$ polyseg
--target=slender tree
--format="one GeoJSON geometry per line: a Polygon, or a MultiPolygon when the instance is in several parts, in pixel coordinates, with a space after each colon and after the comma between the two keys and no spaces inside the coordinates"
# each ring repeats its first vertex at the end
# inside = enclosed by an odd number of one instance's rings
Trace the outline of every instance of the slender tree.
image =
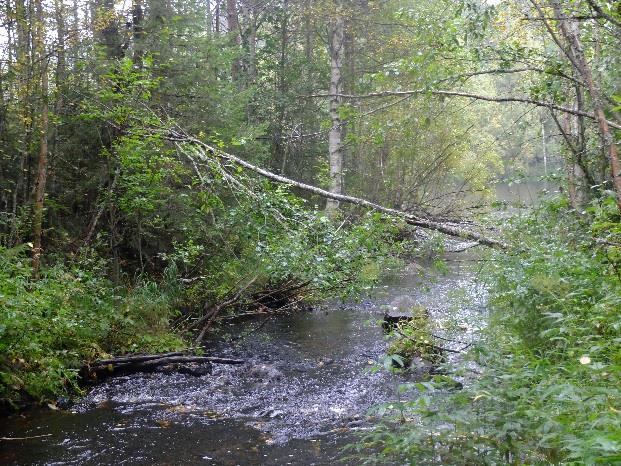
{"type": "Polygon", "coordinates": [[[42,250],[42,229],[48,165],[48,130],[49,120],[48,97],[48,59],[45,44],[45,20],[42,0],[36,0],[35,53],[40,83],[39,97],[41,101],[39,123],[39,155],[35,188],[35,194],[33,214],[33,234],[32,265],[33,279],[39,279],[42,250]]]}
{"type": "Polygon", "coordinates": [[[591,67],[587,60],[581,38],[579,29],[573,24],[573,20],[569,18],[559,0],[549,0],[549,4],[554,14],[562,35],[565,39],[567,48],[566,53],[570,61],[589,91],[595,116],[604,150],[607,155],[613,189],[616,195],[618,209],[621,213],[621,165],[618,154],[616,142],[605,113],[604,103],[599,84],[595,81],[591,67]]]}
{"type": "MultiPolygon", "coordinates": [[[[345,50],[345,20],[343,15],[341,2],[337,2],[335,12],[330,24],[329,37],[330,77],[330,88],[329,109],[331,126],[328,134],[329,154],[329,174],[330,178],[329,191],[335,194],[343,194],[344,128],[340,113],[342,103],[343,83],[343,69],[345,50]]],[[[326,205],[326,211],[334,211],[339,205],[338,200],[328,199],[326,205]]]]}

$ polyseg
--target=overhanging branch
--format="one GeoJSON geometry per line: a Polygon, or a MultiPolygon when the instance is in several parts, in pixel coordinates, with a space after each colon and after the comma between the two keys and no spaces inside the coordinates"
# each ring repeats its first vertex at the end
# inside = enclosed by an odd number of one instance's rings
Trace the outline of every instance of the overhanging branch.
{"type": "Polygon", "coordinates": [[[508,249],[509,247],[506,243],[460,227],[456,225],[431,219],[424,218],[399,210],[390,208],[356,197],[340,194],[332,193],[323,189],[288,178],[252,164],[238,157],[211,146],[198,139],[177,130],[172,130],[167,133],[166,138],[177,143],[188,143],[199,149],[203,157],[214,156],[245,168],[273,181],[292,186],[325,198],[356,205],[374,210],[396,217],[401,218],[407,223],[414,226],[437,231],[450,236],[473,241],[479,244],[499,249],[508,249]]]}
{"type": "MultiPolygon", "coordinates": [[[[340,97],[344,99],[355,100],[396,96],[406,96],[430,94],[430,95],[460,97],[496,103],[505,103],[510,102],[523,103],[558,111],[595,120],[597,120],[595,115],[585,111],[563,106],[549,102],[541,101],[525,97],[511,96],[500,97],[481,95],[458,91],[418,89],[420,90],[390,91],[383,91],[359,95],[353,94],[329,94],[331,93],[309,95],[304,97],[311,98],[319,98],[340,97]]],[[[617,129],[621,129],[621,125],[613,121],[608,121],[609,126],[617,129]]]]}

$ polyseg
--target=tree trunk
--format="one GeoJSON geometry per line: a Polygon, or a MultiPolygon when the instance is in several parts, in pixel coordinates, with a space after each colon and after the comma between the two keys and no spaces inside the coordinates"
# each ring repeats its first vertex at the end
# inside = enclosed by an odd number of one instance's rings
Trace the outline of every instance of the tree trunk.
{"type": "MultiPolygon", "coordinates": [[[[57,59],[55,73],[55,102],[53,112],[57,117],[56,121],[60,121],[64,114],[65,101],[65,97],[67,86],[67,80],[66,39],[67,35],[66,12],[63,0],[54,0],[54,14],[56,22],[56,31],[57,35],[56,54],[57,59]]],[[[52,123],[50,131],[50,150],[48,174],[48,181],[47,183],[49,192],[55,192],[56,170],[55,171],[56,154],[58,154],[59,136],[59,123],[52,123]]],[[[53,224],[54,218],[48,216],[48,221],[53,224]]]]}
{"type": "Polygon", "coordinates": [[[283,0],[282,13],[282,18],[280,24],[280,43],[279,66],[278,91],[281,97],[277,103],[278,112],[277,129],[275,133],[274,145],[276,160],[279,161],[280,171],[282,174],[286,173],[288,148],[286,143],[283,143],[284,130],[286,114],[286,105],[284,97],[287,92],[287,81],[286,72],[287,52],[289,36],[288,31],[288,0],[283,0]]]}
{"type": "Polygon", "coordinates": [[[11,244],[17,243],[19,234],[17,216],[20,203],[20,193],[23,203],[27,202],[27,192],[25,188],[25,175],[31,136],[32,107],[30,102],[31,68],[32,62],[30,54],[30,48],[29,18],[24,0],[16,0],[15,5],[16,27],[17,38],[15,52],[16,65],[18,77],[17,98],[19,105],[19,119],[23,136],[18,144],[19,160],[19,167],[15,184],[12,195],[12,213],[13,223],[11,229],[10,240],[11,244]]]}
{"type": "MultiPolygon", "coordinates": [[[[237,0],[226,0],[226,8],[228,31],[233,45],[235,49],[236,54],[239,54],[239,51],[241,43],[241,39],[239,31],[239,24],[237,6],[237,0]]],[[[238,82],[240,77],[241,67],[241,62],[239,57],[235,57],[231,65],[231,76],[233,82],[238,82]]]]}
{"type": "Polygon", "coordinates": [[[45,29],[42,0],[36,0],[36,42],[35,44],[37,60],[40,65],[40,88],[41,108],[39,129],[40,137],[39,160],[38,159],[37,177],[35,187],[35,200],[33,214],[33,238],[32,261],[32,275],[35,280],[39,278],[40,268],[40,260],[42,252],[42,230],[45,190],[47,178],[48,152],[48,90],[47,59],[45,47],[45,29]]]}
{"type": "Polygon", "coordinates": [[[106,57],[110,59],[119,59],[123,57],[123,50],[121,36],[120,38],[118,23],[114,6],[114,0],[96,0],[96,5],[93,13],[95,16],[92,22],[95,29],[93,33],[99,43],[104,45],[106,52],[106,57]]]}
{"type": "Polygon", "coordinates": [[[256,2],[251,1],[249,5],[242,3],[243,12],[247,26],[247,34],[246,41],[248,49],[247,64],[247,80],[250,85],[256,83],[257,77],[257,59],[256,55],[257,49],[257,11],[256,2]]]}
{"type": "Polygon", "coordinates": [[[133,46],[133,63],[142,69],[142,62],[144,54],[143,46],[144,28],[143,24],[144,14],[142,0],[133,0],[132,9],[132,24],[133,46]]]}
{"type": "MultiPolygon", "coordinates": [[[[329,192],[336,194],[343,194],[343,125],[340,116],[343,88],[342,72],[344,53],[344,18],[339,10],[331,25],[329,51],[331,64],[330,71],[330,94],[329,109],[331,124],[329,135],[329,173],[330,179],[329,192]]],[[[328,199],[326,205],[326,211],[332,212],[338,208],[340,201],[333,199],[328,199]]]]}
{"type": "Polygon", "coordinates": [[[126,356],[96,361],[92,364],[86,365],[80,370],[81,382],[92,383],[102,381],[109,377],[128,375],[140,372],[151,372],[160,370],[184,373],[189,375],[202,376],[210,373],[211,364],[219,364],[238,365],[245,364],[244,360],[228,358],[186,355],[181,351],[161,354],[126,356]],[[205,370],[190,366],[194,364],[202,364],[205,370]]]}
{"type": "Polygon", "coordinates": [[[314,34],[312,21],[313,17],[311,9],[313,0],[305,0],[304,7],[304,54],[306,59],[306,63],[308,67],[312,63],[313,55],[313,34],[314,34]]]}
{"type": "Polygon", "coordinates": [[[586,58],[578,30],[571,25],[558,0],[549,0],[549,3],[554,11],[555,15],[558,19],[559,27],[569,46],[574,59],[572,63],[586,84],[590,94],[596,120],[598,124],[600,135],[608,160],[612,181],[613,189],[616,195],[617,205],[621,213],[621,164],[618,157],[618,153],[615,141],[609,125],[605,115],[603,102],[601,92],[598,85],[594,80],[591,68],[586,58]]]}
{"type": "MultiPolygon", "coordinates": [[[[282,176],[261,168],[235,156],[224,152],[184,133],[171,131],[168,137],[177,144],[178,149],[183,150],[183,143],[190,144],[199,149],[198,155],[205,160],[214,156],[226,161],[233,163],[274,181],[292,186],[337,202],[344,202],[376,210],[383,213],[403,219],[407,224],[437,231],[445,234],[463,239],[474,241],[480,244],[501,249],[506,249],[510,247],[501,241],[493,239],[485,235],[465,229],[458,225],[448,223],[420,217],[413,214],[395,209],[385,207],[361,198],[335,193],[282,176]]],[[[197,155],[196,150],[191,153],[184,151],[190,159],[197,155]]]]}

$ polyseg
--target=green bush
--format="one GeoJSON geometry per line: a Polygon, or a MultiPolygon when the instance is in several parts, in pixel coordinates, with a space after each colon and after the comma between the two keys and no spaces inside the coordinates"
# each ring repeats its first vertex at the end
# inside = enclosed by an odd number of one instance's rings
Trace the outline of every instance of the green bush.
{"type": "Polygon", "coordinates": [[[251,302],[253,293],[279,287],[283,283],[307,284],[302,291],[307,301],[316,301],[328,298],[355,296],[379,278],[379,271],[392,264],[403,249],[404,242],[394,242],[403,224],[398,220],[387,218],[377,213],[367,213],[355,222],[329,217],[317,208],[309,209],[306,201],[292,194],[287,187],[248,179],[239,173],[239,178],[248,185],[248,190],[236,193],[235,202],[231,207],[217,195],[204,196],[203,207],[195,207],[196,215],[188,217],[183,227],[187,237],[175,244],[175,250],[163,256],[187,274],[202,277],[191,285],[185,294],[187,309],[200,308],[206,302],[219,302],[251,280],[253,284],[244,294],[251,302]],[[210,220],[206,226],[206,212],[210,220]]]}
{"type": "Polygon", "coordinates": [[[170,334],[168,323],[173,309],[174,291],[150,282],[143,282],[128,290],[115,286],[105,278],[105,263],[93,259],[83,260],[74,266],[56,265],[45,269],[40,280],[32,282],[28,245],[24,245],[11,249],[0,249],[0,402],[15,406],[26,401],[42,402],[77,389],[77,373],[82,364],[111,352],[168,350],[181,347],[183,343],[179,337],[170,334]]]}
{"type": "Polygon", "coordinates": [[[434,345],[434,338],[432,334],[432,323],[430,318],[426,309],[422,307],[416,306],[411,309],[411,320],[406,321],[398,324],[392,333],[392,340],[389,345],[386,352],[390,356],[398,356],[402,359],[396,361],[400,365],[401,361],[404,366],[409,366],[414,358],[421,358],[426,361],[435,363],[441,360],[441,356],[434,345]]]}
{"type": "Polygon", "coordinates": [[[367,463],[383,463],[388,460],[412,464],[621,464],[621,312],[621,282],[618,270],[618,215],[608,199],[595,203],[585,216],[579,216],[567,207],[566,199],[557,199],[523,219],[511,221],[507,228],[524,249],[521,253],[496,256],[489,274],[493,284],[491,292],[491,321],[484,338],[470,355],[480,366],[480,374],[459,393],[445,393],[431,382],[408,387],[416,392],[413,400],[392,406],[396,411],[355,447],[361,452],[375,451],[366,458],[367,463]]]}

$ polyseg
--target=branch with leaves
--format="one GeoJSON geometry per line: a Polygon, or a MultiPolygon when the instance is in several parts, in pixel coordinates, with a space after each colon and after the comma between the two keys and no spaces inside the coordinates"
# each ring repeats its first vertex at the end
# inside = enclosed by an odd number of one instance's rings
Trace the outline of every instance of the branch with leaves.
{"type": "Polygon", "coordinates": [[[199,156],[205,159],[215,158],[235,164],[273,181],[289,185],[334,201],[347,203],[371,209],[385,214],[403,219],[408,224],[422,228],[436,231],[453,237],[476,242],[482,245],[499,249],[509,249],[509,245],[499,240],[463,227],[459,224],[441,221],[422,217],[396,209],[386,207],[361,198],[329,192],[321,188],[291,179],[257,166],[229,153],[225,152],[179,130],[169,130],[164,137],[178,144],[183,143],[191,145],[194,150],[186,151],[187,156],[199,156]]]}
{"type": "MultiPolygon", "coordinates": [[[[343,99],[356,100],[397,96],[430,95],[452,97],[460,97],[489,102],[498,103],[509,103],[511,102],[529,104],[577,116],[581,116],[596,121],[598,120],[597,116],[592,113],[560,105],[550,102],[542,101],[526,97],[514,96],[506,96],[502,97],[482,95],[459,91],[441,90],[419,89],[417,90],[391,91],[382,91],[365,94],[332,94],[328,93],[303,96],[306,98],[322,98],[339,97],[343,99]]],[[[621,129],[621,124],[611,121],[607,121],[609,126],[616,129],[621,129]]]]}

